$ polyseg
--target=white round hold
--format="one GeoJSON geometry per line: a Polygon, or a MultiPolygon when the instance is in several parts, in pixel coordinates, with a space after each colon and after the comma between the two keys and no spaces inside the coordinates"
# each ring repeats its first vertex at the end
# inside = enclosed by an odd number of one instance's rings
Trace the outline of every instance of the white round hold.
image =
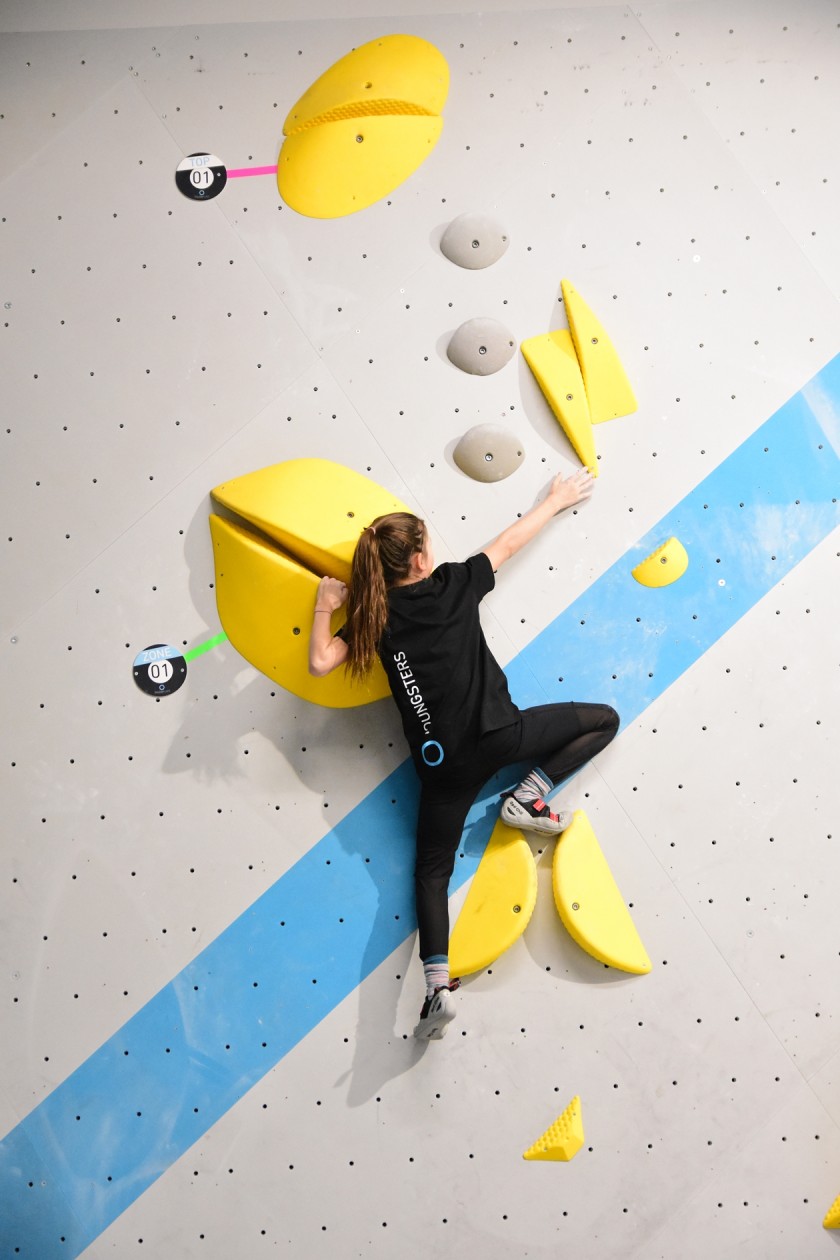
{"type": "Polygon", "coordinates": [[[481,424],[473,427],[462,436],[453,452],[453,458],[459,469],[474,480],[487,483],[502,481],[518,469],[525,457],[524,448],[514,433],[502,426],[491,424],[481,424]]]}
{"type": "Polygon", "coordinates": [[[444,232],[440,244],[441,252],[453,263],[467,269],[483,269],[498,261],[508,248],[509,238],[504,228],[488,216],[478,213],[465,213],[451,222],[444,232]]]}
{"type": "Polygon", "coordinates": [[[454,333],[447,348],[447,356],[455,366],[470,374],[484,376],[497,372],[510,361],[516,350],[516,342],[508,330],[497,320],[490,318],[475,318],[464,323],[454,333]]]}

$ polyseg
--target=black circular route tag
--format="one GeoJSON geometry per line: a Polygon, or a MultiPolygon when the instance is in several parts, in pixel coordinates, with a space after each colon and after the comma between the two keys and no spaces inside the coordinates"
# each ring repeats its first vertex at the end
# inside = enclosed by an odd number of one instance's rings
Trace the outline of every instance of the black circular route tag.
{"type": "Polygon", "coordinates": [[[145,693],[156,697],[167,696],[178,690],[185,680],[187,673],[186,661],[178,648],[169,645],[158,644],[148,647],[138,654],[133,663],[133,674],[136,685],[145,693]]]}
{"type": "Polygon", "coordinates": [[[181,161],[177,167],[175,177],[176,185],[183,195],[196,200],[209,200],[220,194],[227,183],[227,169],[217,156],[206,153],[194,153],[181,161]]]}

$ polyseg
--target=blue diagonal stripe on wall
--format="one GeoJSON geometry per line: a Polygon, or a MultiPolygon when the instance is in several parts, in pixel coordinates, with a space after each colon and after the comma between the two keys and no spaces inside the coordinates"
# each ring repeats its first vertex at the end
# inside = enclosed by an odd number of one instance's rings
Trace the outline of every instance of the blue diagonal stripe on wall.
{"type": "MultiPolygon", "coordinates": [[[[47,1260],[76,1257],[415,929],[411,875],[417,783],[406,761],[0,1142],[0,1228],[4,1254],[47,1260]]],[[[521,705],[567,698],[607,701],[618,709],[625,724],[633,720],[838,525],[840,518],[840,355],[764,424],[532,642],[507,668],[514,696],[521,705]],[[689,570],[676,584],[659,590],[642,589],[631,577],[631,568],[673,533],[690,552],[689,570]]],[[[470,814],[469,858],[459,863],[453,887],[472,874],[493,823],[485,795],[470,814]]]]}

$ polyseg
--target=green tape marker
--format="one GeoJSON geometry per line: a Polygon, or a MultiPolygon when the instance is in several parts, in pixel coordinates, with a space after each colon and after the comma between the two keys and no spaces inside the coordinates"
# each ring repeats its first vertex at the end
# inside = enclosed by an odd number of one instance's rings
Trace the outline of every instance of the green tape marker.
{"type": "Polygon", "coordinates": [[[209,640],[190,649],[183,653],[183,659],[188,662],[211,650],[227,640],[226,632],[222,631],[209,640]]]}

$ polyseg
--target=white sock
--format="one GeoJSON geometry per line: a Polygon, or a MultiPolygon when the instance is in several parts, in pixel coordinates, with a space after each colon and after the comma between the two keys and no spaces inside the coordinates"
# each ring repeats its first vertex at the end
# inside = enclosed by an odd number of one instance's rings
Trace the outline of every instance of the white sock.
{"type": "Polygon", "coordinates": [[[539,799],[544,801],[547,794],[554,788],[551,782],[539,768],[534,768],[513,792],[514,798],[522,804],[532,804],[539,799]]]}
{"type": "Polygon", "coordinates": [[[424,960],[423,965],[427,991],[426,994],[427,998],[433,997],[436,989],[448,986],[450,981],[448,957],[444,955],[434,955],[424,960]]]}

